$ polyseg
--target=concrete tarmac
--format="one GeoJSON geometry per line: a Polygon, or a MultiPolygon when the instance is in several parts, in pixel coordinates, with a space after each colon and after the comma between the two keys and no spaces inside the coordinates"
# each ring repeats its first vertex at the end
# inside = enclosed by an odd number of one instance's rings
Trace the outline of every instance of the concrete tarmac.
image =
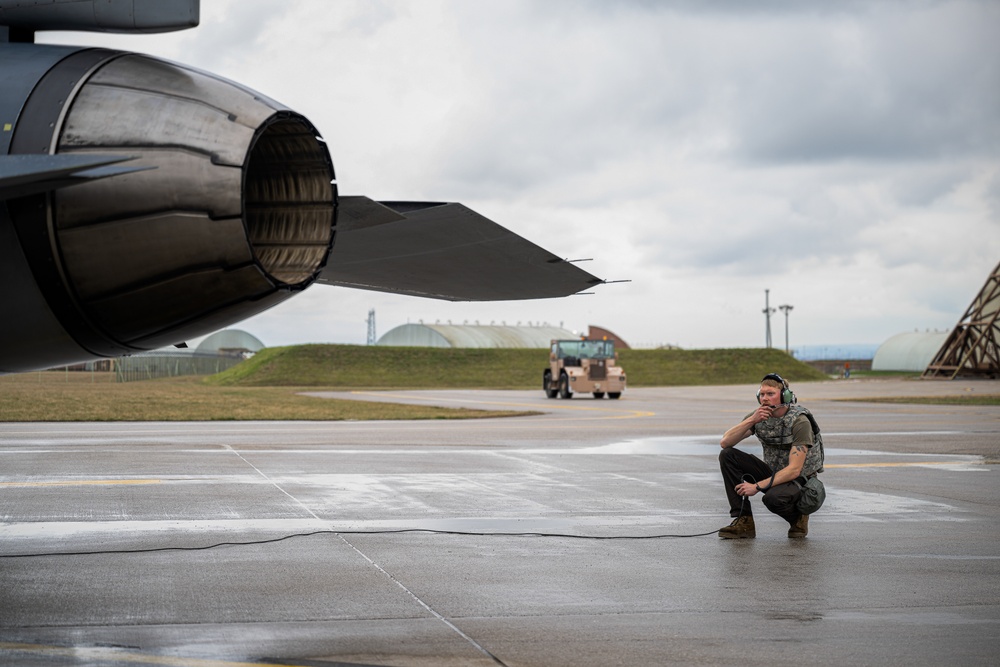
{"type": "MultiPolygon", "coordinates": [[[[0,423],[0,664],[39,665],[492,665],[810,664],[815,665],[993,665],[1000,645],[1000,407],[899,405],[838,401],[869,396],[1000,393],[1000,382],[838,381],[793,386],[824,428],[828,498],[802,541],[786,538],[787,524],[750,499],[758,527],[756,540],[724,541],[709,533],[730,522],[717,462],[720,434],[754,408],[754,386],[629,389],[621,400],[548,400],[538,391],[441,391],[335,394],[344,398],[540,411],[536,416],[485,420],[405,422],[0,423]],[[414,528],[474,534],[395,532],[414,528]],[[616,539],[495,534],[540,533],[616,539]]],[[[759,454],[749,439],[739,447],[759,454]]]]}

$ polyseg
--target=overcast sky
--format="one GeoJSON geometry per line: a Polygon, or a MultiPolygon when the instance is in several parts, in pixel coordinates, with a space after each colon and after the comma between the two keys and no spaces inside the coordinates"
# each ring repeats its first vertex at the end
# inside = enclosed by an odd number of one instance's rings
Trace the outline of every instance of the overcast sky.
{"type": "MultiPolygon", "coordinates": [[[[944,0],[811,2],[532,0],[203,0],[200,28],[152,37],[42,33],[37,41],[103,45],[149,53],[211,71],[261,91],[305,115],[318,127],[331,148],[341,193],[388,199],[459,201],[565,258],[595,258],[582,267],[603,278],[632,280],[564,299],[486,304],[453,303],[320,286],[240,325],[271,346],[311,342],[365,343],[367,311],[375,308],[379,335],[405,322],[547,322],[583,332],[590,323],[605,326],[635,345],[669,343],[688,348],[764,346],[764,289],[770,289],[771,305],[790,304],[790,346],[880,343],[896,333],[954,327],[1000,256],[1000,2],[944,0]]],[[[784,319],[780,311],[772,322],[775,347],[784,347],[784,319]]]]}

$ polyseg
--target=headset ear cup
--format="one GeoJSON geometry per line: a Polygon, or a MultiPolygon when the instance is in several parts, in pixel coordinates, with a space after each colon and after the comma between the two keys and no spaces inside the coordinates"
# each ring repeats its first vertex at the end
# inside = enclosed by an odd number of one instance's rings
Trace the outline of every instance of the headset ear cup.
{"type": "Polygon", "coordinates": [[[761,404],[760,391],[758,390],[757,394],[756,392],[756,397],[758,404],[761,404]]]}

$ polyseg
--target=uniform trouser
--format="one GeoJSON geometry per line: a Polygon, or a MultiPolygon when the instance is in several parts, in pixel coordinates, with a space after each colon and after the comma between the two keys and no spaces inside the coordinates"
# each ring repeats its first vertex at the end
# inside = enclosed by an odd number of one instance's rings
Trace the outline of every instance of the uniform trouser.
{"type": "MultiPolygon", "coordinates": [[[[750,498],[745,498],[736,494],[735,487],[742,482],[750,480],[765,489],[774,473],[770,467],[754,455],[730,447],[722,450],[719,457],[721,470],[729,503],[731,517],[752,516],[752,512],[750,498]]],[[[801,494],[801,488],[794,481],[773,485],[762,495],[762,502],[772,512],[780,516],[790,523],[797,521],[800,515],[795,506],[801,494]]]]}

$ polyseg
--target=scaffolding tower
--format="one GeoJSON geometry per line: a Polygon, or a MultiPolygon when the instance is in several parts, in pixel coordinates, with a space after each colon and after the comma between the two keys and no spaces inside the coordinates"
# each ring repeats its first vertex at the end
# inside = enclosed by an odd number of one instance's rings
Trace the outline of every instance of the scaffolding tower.
{"type": "Polygon", "coordinates": [[[1000,377],[1000,304],[1000,263],[989,275],[984,285],[924,372],[922,377],[953,379],[960,376],[971,377],[1000,377]]]}

